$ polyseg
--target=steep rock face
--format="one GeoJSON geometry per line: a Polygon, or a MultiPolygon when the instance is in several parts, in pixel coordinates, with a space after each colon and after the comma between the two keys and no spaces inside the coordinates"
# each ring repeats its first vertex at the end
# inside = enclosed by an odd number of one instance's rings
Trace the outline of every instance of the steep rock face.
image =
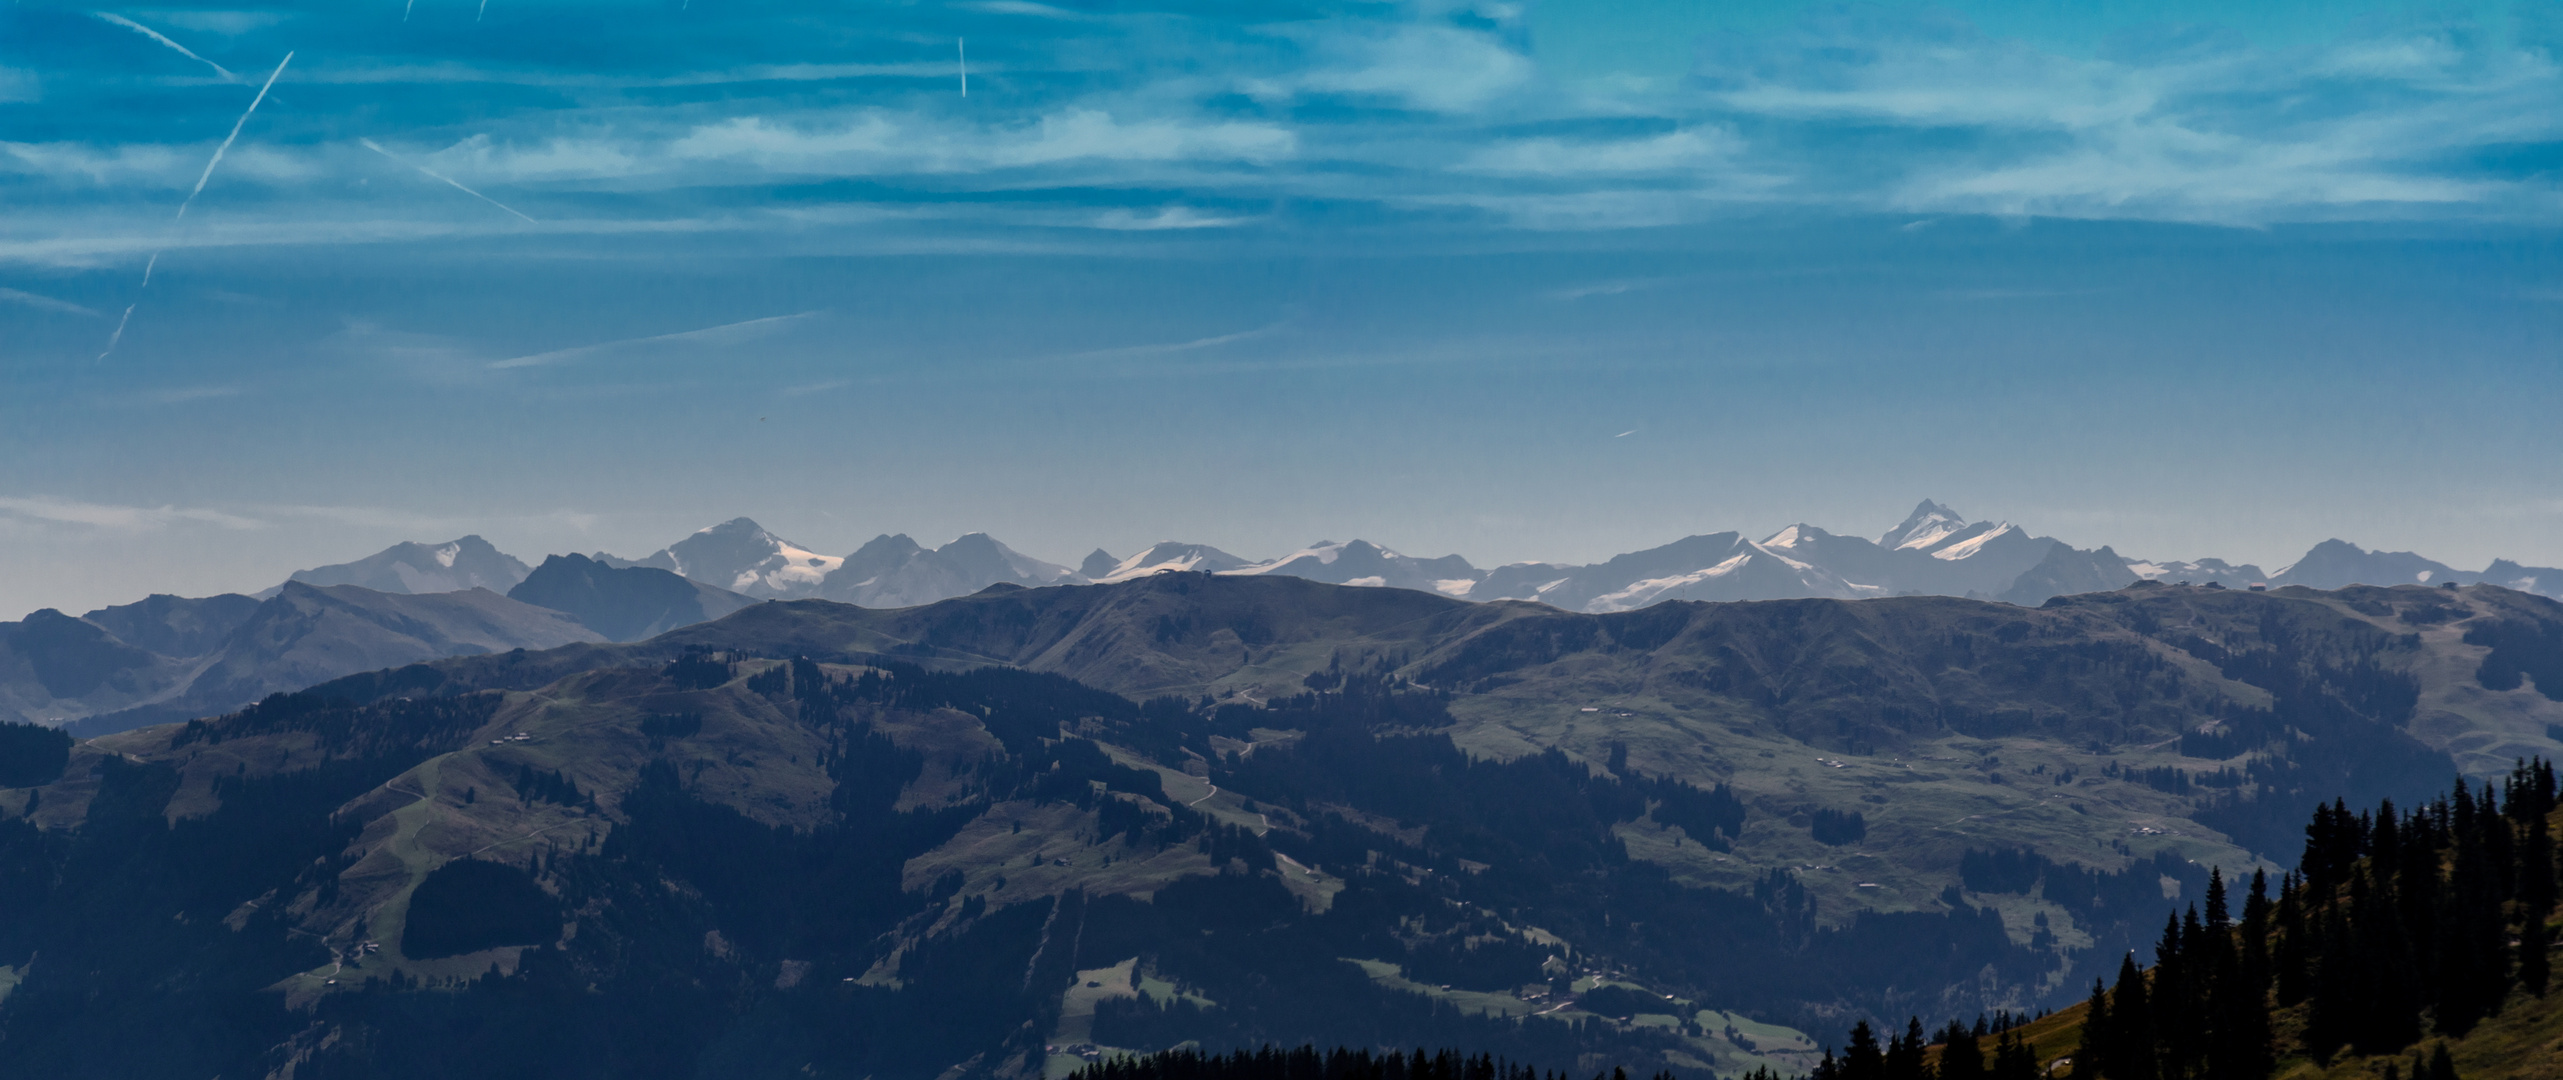
{"type": "Polygon", "coordinates": [[[651,567],[614,568],[580,555],[552,556],[507,595],[511,600],[563,612],[610,641],[624,642],[640,640],[674,629],[718,618],[758,601],[651,567]]]}
{"type": "Polygon", "coordinates": [[[523,580],[530,571],[522,561],[501,552],[475,534],[441,544],[401,543],[362,560],[298,571],[289,580],[312,586],[354,585],[379,592],[415,594],[450,592],[479,588],[502,594],[523,580]]]}

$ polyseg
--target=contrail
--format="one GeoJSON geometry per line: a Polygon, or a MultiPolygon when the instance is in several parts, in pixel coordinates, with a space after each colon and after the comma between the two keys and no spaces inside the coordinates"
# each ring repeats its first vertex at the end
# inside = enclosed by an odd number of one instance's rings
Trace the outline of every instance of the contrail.
{"type": "Polygon", "coordinates": [[[794,314],[759,318],[705,328],[566,348],[488,363],[487,368],[500,370],[549,365],[621,346],[678,341],[711,340],[746,340],[758,334],[781,328],[785,324],[819,315],[822,311],[814,310],[794,314]]]}
{"type": "Polygon", "coordinates": [[[196,184],[182,204],[173,220],[182,219],[195,198],[204,188],[215,170],[249,119],[295,53],[289,51],[262,85],[258,93],[212,156],[196,184]]]}
{"type": "Polygon", "coordinates": [[[411,12],[414,7],[415,0],[406,0],[404,7],[403,22],[406,23],[410,18],[411,12]]]}
{"type": "Polygon", "coordinates": [[[476,15],[475,22],[480,22],[485,14],[488,0],[480,0],[479,6],[476,15]]]}
{"type": "Polygon", "coordinates": [[[966,63],[966,38],[956,38],[956,45],[960,79],[961,96],[966,99],[968,92],[967,70],[966,63]]]}
{"type": "Polygon", "coordinates": [[[431,178],[442,182],[456,189],[490,204],[529,223],[540,224],[536,220],[453,179],[418,164],[406,161],[393,154],[368,138],[359,138],[360,144],[396,162],[407,166],[431,178]]]}
{"type": "Polygon", "coordinates": [[[238,77],[220,65],[199,55],[177,42],[150,28],[123,16],[105,12],[93,12],[96,18],[132,30],[179,53],[210,67],[227,81],[238,82],[238,77]]]}
{"type": "MultiPolygon", "coordinates": [[[[173,217],[173,224],[182,220],[193,201],[205,187],[214,171],[249,119],[294,55],[290,50],[267,78],[250,104],[218,147],[194,186],[173,217]]],[[[160,252],[155,251],[147,261],[145,273],[135,299],[123,312],[105,348],[96,359],[101,362],[109,357],[117,346],[134,310],[138,306],[141,292],[147,289],[160,252]]]]}
{"type": "Polygon", "coordinates": [[[158,253],[154,252],[148,261],[142,285],[138,290],[136,298],[124,309],[113,331],[109,341],[94,362],[102,361],[108,358],[117,346],[134,310],[138,307],[140,291],[148,286],[152,270],[156,263],[158,253]]]}

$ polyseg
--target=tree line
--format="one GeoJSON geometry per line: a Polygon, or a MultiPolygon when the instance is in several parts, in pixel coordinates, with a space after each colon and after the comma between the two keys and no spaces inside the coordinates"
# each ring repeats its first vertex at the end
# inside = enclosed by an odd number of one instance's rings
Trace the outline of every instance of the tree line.
{"type": "MultiPolygon", "coordinates": [[[[2256,871],[2236,918],[2222,871],[2212,871],[2203,903],[2167,920],[2148,969],[2126,954],[2114,982],[2094,981],[2071,1062],[2074,1080],[2264,1080],[2288,1051],[2325,1061],[2344,1051],[2362,1055],[2396,1054],[2430,1037],[2461,1038],[2520,991],[2542,998],[2551,981],[2548,920],[2558,900],[2558,879],[2551,819],[2558,802],[2553,764],[2539,759],[2519,763],[2504,781],[2470,786],[2460,777],[2448,794],[2407,812],[2386,799],[2372,811],[2353,811],[2340,799],[2314,810],[2298,870],[2274,883],[2256,871]],[[2301,1037],[2285,1045],[2276,1037],[2281,1013],[2302,1018],[2301,1037]]],[[[1882,1046],[1866,1020],[1852,1029],[1845,1054],[1826,1053],[1814,1080],[2009,1080],[2039,1075],[2038,1063],[2016,1039],[2000,1031],[1989,1059],[1983,1049],[1987,1030],[1952,1024],[1929,1041],[1918,1018],[1882,1046]],[[1940,1046],[1938,1066],[1929,1065],[1926,1046],[1940,1046]]],[[[1970,875],[2009,880],[2033,869],[1999,853],[1971,854],[1970,875]]],[[[2444,1042],[2426,1062],[2413,1050],[2413,1080],[2456,1080],[2444,1042]]]]}

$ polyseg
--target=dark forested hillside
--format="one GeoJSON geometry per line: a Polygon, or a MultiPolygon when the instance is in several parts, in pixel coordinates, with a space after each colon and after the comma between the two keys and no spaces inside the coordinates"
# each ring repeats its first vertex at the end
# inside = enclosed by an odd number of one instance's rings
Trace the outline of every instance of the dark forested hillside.
{"type": "Polygon", "coordinates": [[[342,679],[228,715],[68,744],[53,734],[0,739],[0,1070],[73,1075],[618,1075],[1058,1076],[1102,1055],[1173,1047],[1456,1045],[1542,1071],[1802,1072],[1818,1061],[1807,1036],[1858,1016],[2020,1014],[2069,1004],[2210,887],[2208,866],[2268,869],[2317,799],[2414,804],[2461,762],[2544,735],[2543,630],[2553,604],[2484,587],[2264,594],[2149,586],[2024,608],[1949,599],[1666,606],[1604,617],[1357,588],[1171,574],[1117,586],[1000,591],[906,612],[773,602],[648,642],[461,658],[342,679]],[[128,1024],[158,1025],[170,1039],[117,1040],[128,1024]]]}
{"type": "MultiPolygon", "coordinates": [[[[538,702],[496,692],[358,706],[316,695],[280,696],[234,716],[125,737],[133,757],[86,748],[70,779],[5,826],[0,955],[18,978],[0,1013],[0,1063],[83,1075],[245,1071],[299,1061],[300,1076],[504,1073],[605,1076],[787,1073],[924,1076],[973,1059],[987,1072],[1040,1071],[1065,1024],[1081,1046],[1454,1043],[1553,1068],[1693,1066],[1737,1055],[1730,1012],[1792,1018],[1844,1002],[1890,1008],[1900,986],[2033,985],[2058,961],[2051,942],[2013,943],[1990,908],[1825,917],[1785,869],[1738,890],[1685,886],[1629,852],[1615,829],[1663,815],[1707,849],[1728,849],[1756,812],[1727,788],[1591,765],[1553,752],[1500,761],[1470,757],[1450,742],[1445,696],[1378,671],[1336,671],[1267,708],[1124,699],[1054,676],[999,669],[858,668],[698,652],[657,668],[600,672],[553,695],[632,703],[563,730],[538,702]],[[787,816],[731,787],[750,744],[791,747],[759,723],[798,731],[817,800],[787,816]],[[101,1025],[154,1016],[203,1037],[117,1044],[101,1025]]],[[[2155,866],[2099,876],[2158,896],[2155,866]]]]}

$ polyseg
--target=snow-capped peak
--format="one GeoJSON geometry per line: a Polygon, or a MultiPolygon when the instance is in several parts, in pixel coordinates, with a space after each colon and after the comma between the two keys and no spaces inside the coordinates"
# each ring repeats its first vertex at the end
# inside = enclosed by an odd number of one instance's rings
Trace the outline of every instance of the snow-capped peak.
{"type": "Polygon", "coordinates": [[[692,579],[743,594],[762,597],[788,597],[813,595],[826,575],[843,564],[844,558],[824,555],[784,540],[743,516],[702,529],[644,561],[692,579]]]}
{"type": "Polygon", "coordinates": [[[1166,541],[1117,562],[1104,574],[1094,579],[1100,582],[1117,582],[1168,571],[1218,573],[1237,569],[1248,565],[1245,560],[1206,545],[1166,541]]]}
{"type": "Polygon", "coordinates": [[[1817,531],[1810,526],[1801,523],[1792,525],[1759,542],[1759,546],[1772,550],[1787,550],[1792,549],[1812,539],[1811,534],[1817,531]]]}
{"type": "Polygon", "coordinates": [[[1927,499],[1922,501],[1904,522],[1881,537],[1879,545],[1889,549],[1927,549],[1952,534],[1965,528],[1967,523],[1963,516],[1946,507],[1927,499]]]}

